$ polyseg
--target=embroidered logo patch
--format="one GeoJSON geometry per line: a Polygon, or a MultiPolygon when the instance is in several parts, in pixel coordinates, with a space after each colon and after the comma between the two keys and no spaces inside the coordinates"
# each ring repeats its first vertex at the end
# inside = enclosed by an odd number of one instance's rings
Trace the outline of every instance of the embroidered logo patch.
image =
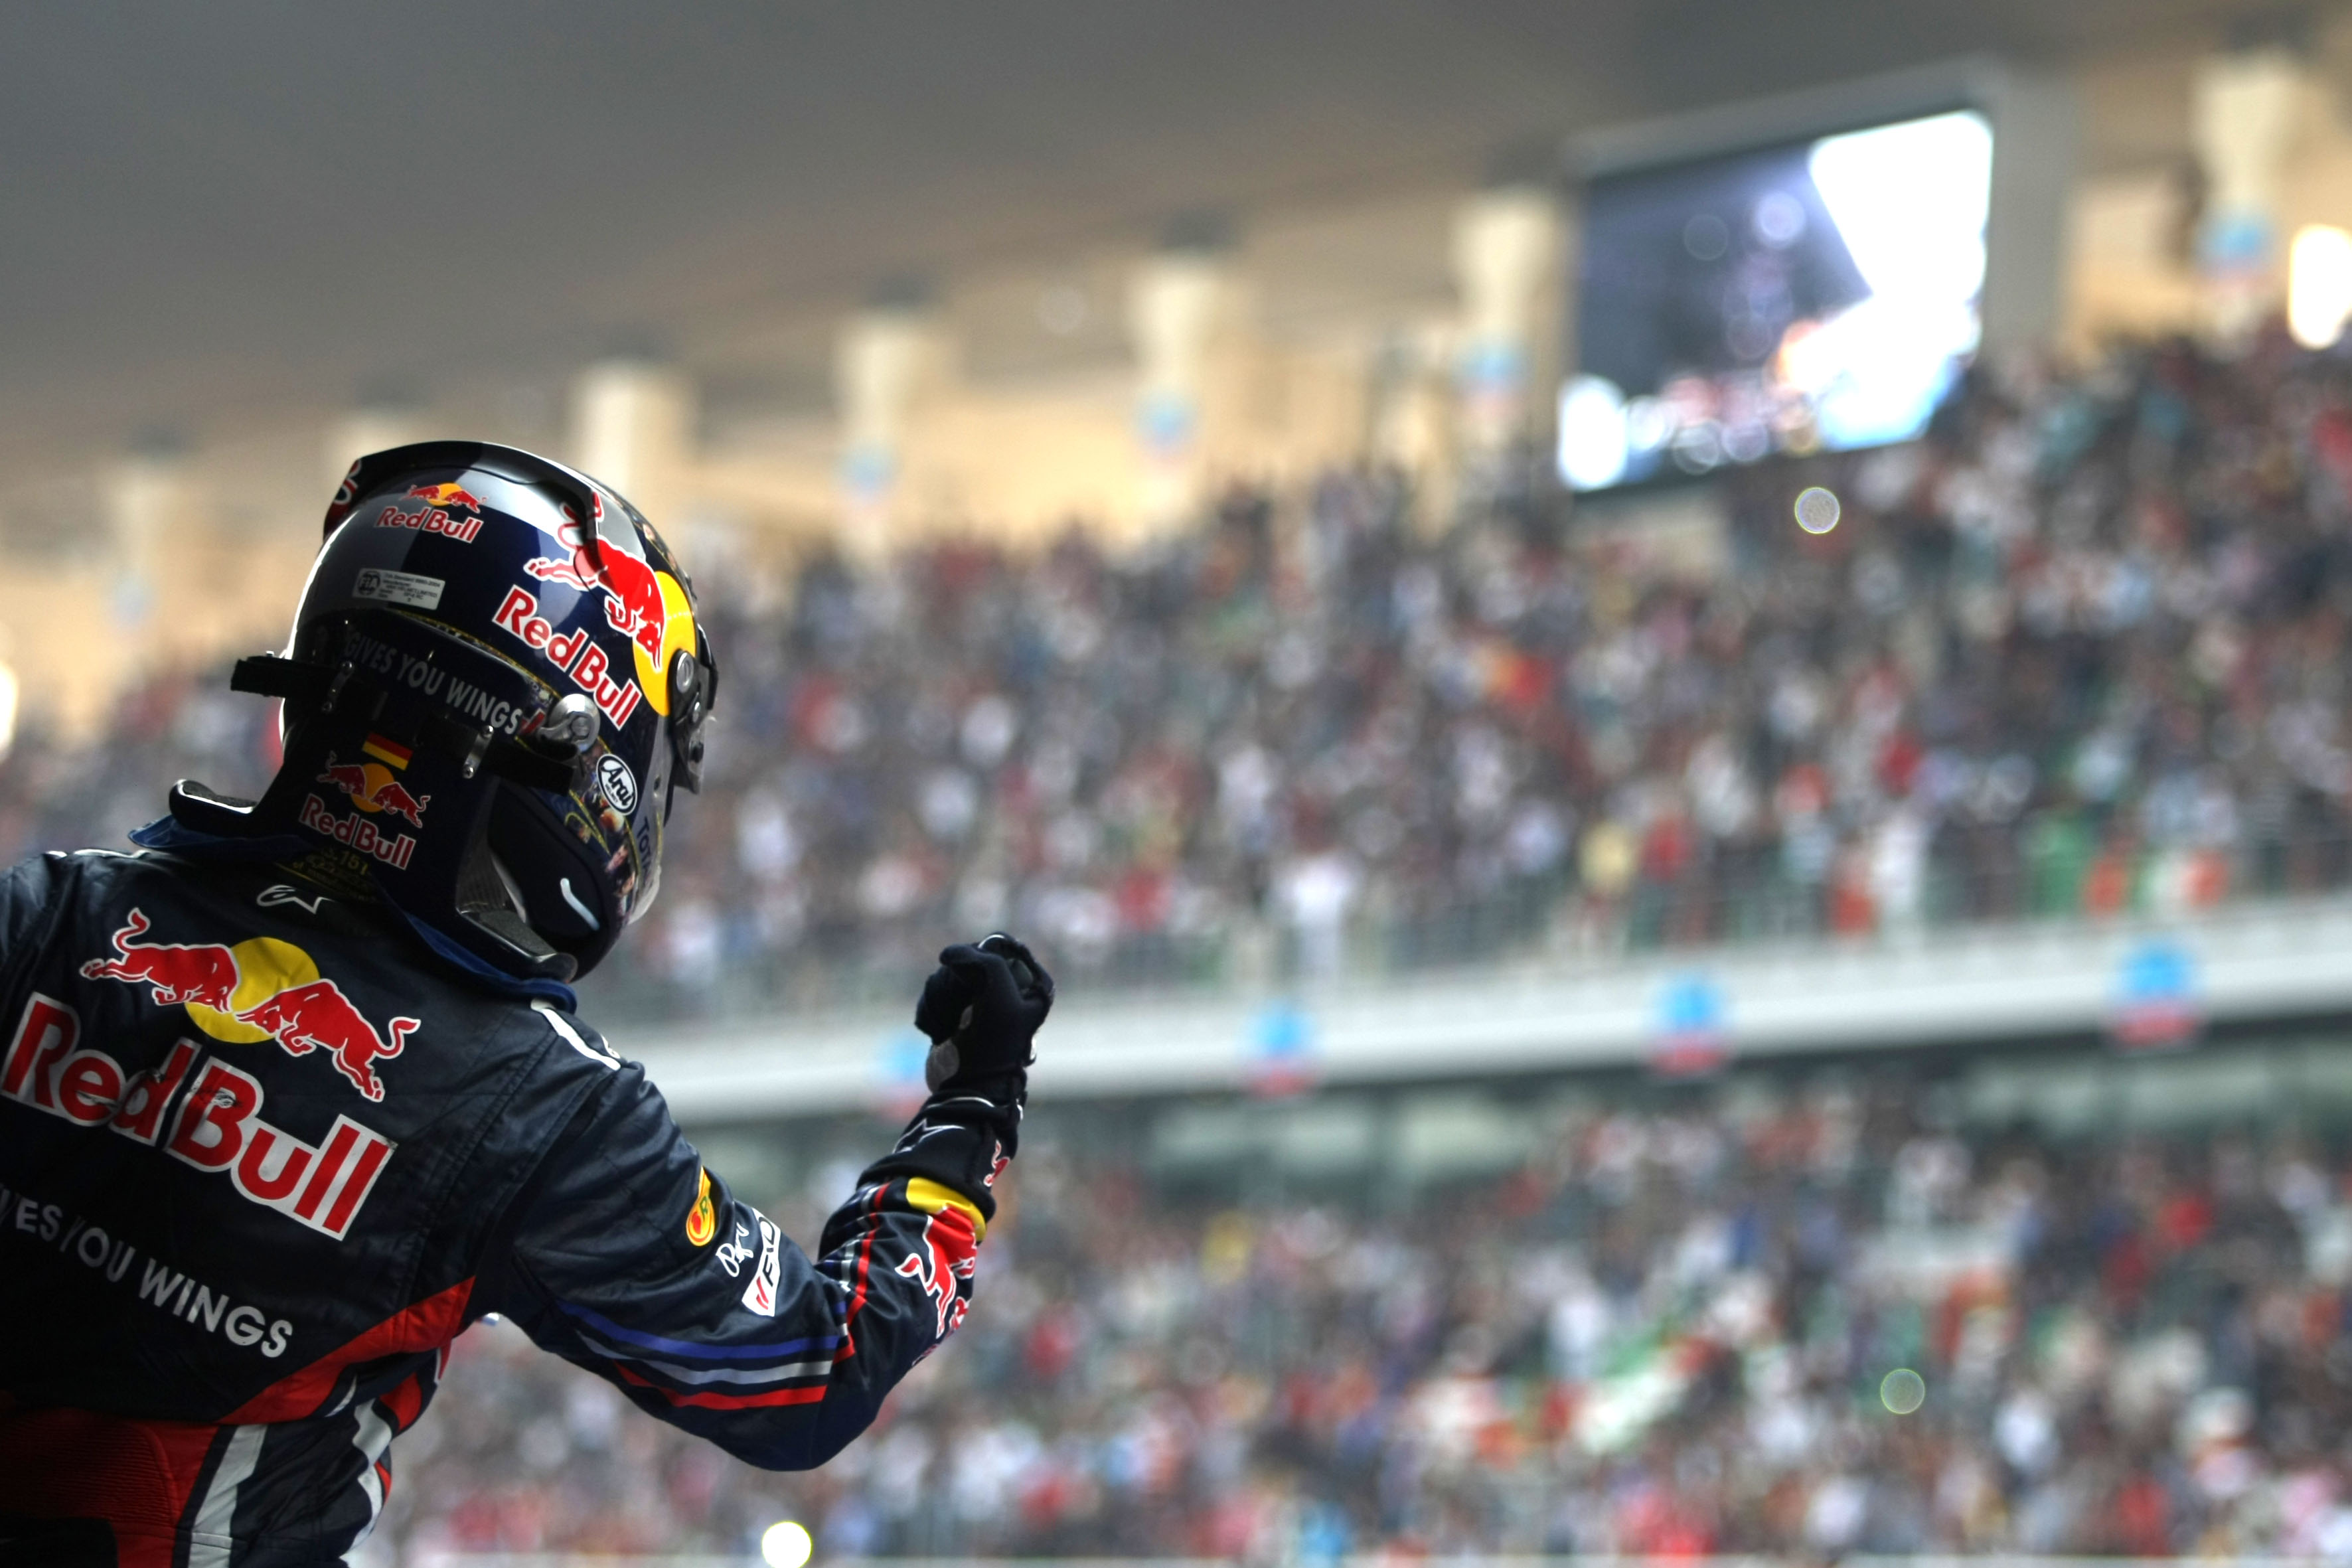
{"type": "Polygon", "coordinates": [[[685,1229],[689,1243],[698,1248],[708,1245],[716,1234],[717,1223],[708,1172],[700,1171],[698,1196],[687,1218],[685,1229]]]}

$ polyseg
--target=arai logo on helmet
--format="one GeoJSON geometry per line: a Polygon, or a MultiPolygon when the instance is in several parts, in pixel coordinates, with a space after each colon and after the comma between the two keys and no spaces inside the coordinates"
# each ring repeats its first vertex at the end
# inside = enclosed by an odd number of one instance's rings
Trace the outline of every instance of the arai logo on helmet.
{"type": "Polygon", "coordinates": [[[624,816],[634,813],[637,801],[637,785],[633,774],[625,761],[618,756],[608,752],[597,763],[597,775],[604,799],[624,816]]]}

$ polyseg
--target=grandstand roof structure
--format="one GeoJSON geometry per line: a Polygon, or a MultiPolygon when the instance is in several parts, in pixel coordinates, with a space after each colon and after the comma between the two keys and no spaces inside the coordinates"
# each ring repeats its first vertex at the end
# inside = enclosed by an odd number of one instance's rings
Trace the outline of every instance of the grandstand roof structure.
{"type": "Polygon", "coordinates": [[[1420,184],[1460,185],[1515,149],[1546,150],[1566,133],[1978,52],[2048,64],[2221,43],[2273,13],[2228,0],[2084,0],[2064,6],[1920,0],[1897,7],[1831,0],[1761,7],[1724,0],[1496,0],[1474,7],[1396,0],[1106,7],[1022,3],[975,8],[761,7],[680,17],[602,0],[564,9],[421,4],[389,9],[292,11],[235,0],[198,10],[156,5],[22,11],[0,27],[14,68],[0,122],[9,174],[0,268],[0,456],[348,399],[371,377],[424,381],[489,363],[564,363],[631,336],[691,351],[766,308],[853,302],[884,277],[1116,241],[1147,245],[1177,213],[1326,202],[1420,184]]]}

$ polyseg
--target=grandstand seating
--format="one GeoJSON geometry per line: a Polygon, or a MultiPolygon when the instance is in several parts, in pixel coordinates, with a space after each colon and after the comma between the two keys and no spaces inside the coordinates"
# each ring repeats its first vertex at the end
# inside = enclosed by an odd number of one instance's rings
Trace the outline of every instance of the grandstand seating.
{"type": "MultiPolygon", "coordinates": [[[[1918,445],[1723,476],[1728,553],[1711,574],[1523,499],[1490,499],[1434,537],[1415,531],[1402,487],[1381,476],[1335,472],[1300,495],[1235,490],[1199,529],[1121,557],[1075,532],[1034,560],[973,544],[927,545],[871,566],[815,562],[783,610],[764,614],[709,584],[728,673],[709,795],[678,814],[663,903],[604,986],[608,1003],[657,1013],[896,990],[943,931],[1010,925],[1034,935],[1074,979],[1161,984],[1425,967],[1523,951],[1610,951],[2034,916],[2193,910],[2235,895],[2333,888],[2345,881],[2352,739],[2342,727],[2346,593],[2352,584],[2352,381],[2342,355],[2300,353],[2280,341],[2225,363],[2182,344],[2131,350],[2078,375],[1975,374],[1918,445]],[[1788,499],[1801,481],[1837,487],[1846,521],[1822,538],[1795,529],[1788,499]]],[[[120,837],[177,767],[233,789],[262,775],[268,744],[262,709],[178,675],[135,692],[101,746],[66,753],[28,734],[0,772],[0,853],[120,837]]]]}
{"type": "MultiPolygon", "coordinates": [[[[1074,1000],[1217,986],[1227,998],[1460,965],[1894,934],[1931,958],[1949,924],[2189,916],[2225,901],[2340,890],[2349,879],[2346,636],[2352,605],[2352,360],[2266,342],[2227,363],[2177,343],[2127,349],[2084,373],[1978,370],[1916,446],[1722,475],[1722,555],[1696,564],[1526,497],[1488,496],[1433,533],[1388,477],[1335,472],[1300,494],[1235,490],[1197,529],[1121,556],[1076,532],[1034,560],[972,544],[813,563],[775,613],[709,584],[727,674],[709,795],[683,807],[662,904],[591,995],[603,1016],[680,1017],[908,994],[941,937],[1004,923],[1036,938],[1074,1000]],[[1798,484],[1836,488],[1844,521],[1817,538],[1789,519],[1798,484]]],[[[1330,1088],[1282,1111],[1358,1151],[1341,1166],[1237,1152],[1246,1099],[1042,1106],[962,1336],[895,1396],[884,1428],[814,1478],[762,1477],[629,1413],[617,1394],[487,1325],[461,1340],[444,1396],[404,1446],[385,1530],[402,1550],[742,1550],[775,1517],[806,1519],[828,1554],[1092,1552],[1326,1559],[1350,1551],[2276,1552],[2352,1556],[2351,1363],[2342,1347],[2352,1242],[2344,1050],[2324,1039],[2115,1064],[2085,1046],[2021,1089],[1995,1068],[1748,1066],[1707,1089],[1542,1074],[1478,1084],[1435,1059],[1410,1089],[1330,1088]],[[1486,1137],[1495,1099],[1519,1118],[1497,1163],[1423,1158],[1486,1137]],[[1892,1415],[1878,1381],[1907,1365],[1929,1389],[1917,1415],[1892,1415]],[[1375,1096],[1436,1107],[1330,1131],[1375,1096]]],[[[270,764],[264,708],[182,673],[142,688],[93,748],[23,738],[0,767],[0,856],[120,838],[180,771],[248,789],[270,764]]],[[[711,1154],[803,1239],[881,1123],[719,1131],[711,1154]]]]}
{"type": "MultiPolygon", "coordinates": [[[[743,1550],[775,1518],[807,1521],[827,1555],[1108,1554],[1316,1561],[1348,1552],[1985,1552],[2340,1555],[2352,1550],[2352,1500],[2341,1442],[2352,1400],[2342,1329],[2352,1271],[2352,1172],[2338,1139],[2352,1104],[2352,1053],[2334,1045],[2120,1062],[2036,1053],[1938,1077],[1893,1069],[1737,1077],[1707,1092],[1569,1079],[1316,1100],[1041,1110],[966,1328],[892,1399],[880,1429],[814,1477],[764,1476],[635,1415],[608,1387],[532,1350],[513,1328],[478,1328],[461,1341],[442,1396],[408,1444],[389,1527],[415,1563],[440,1550],[743,1550]],[[1878,1390],[1902,1366],[1925,1378],[1925,1406],[1895,1415],[1878,1390]],[[1379,1131],[1333,1163],[1334,1124],[1353,1115],[1379,1131]]],[[[856,1131],[832,1127],[775,1140],[803,1155],[775,1209],[803,1234],[850,1178],[856,1131]]]]}

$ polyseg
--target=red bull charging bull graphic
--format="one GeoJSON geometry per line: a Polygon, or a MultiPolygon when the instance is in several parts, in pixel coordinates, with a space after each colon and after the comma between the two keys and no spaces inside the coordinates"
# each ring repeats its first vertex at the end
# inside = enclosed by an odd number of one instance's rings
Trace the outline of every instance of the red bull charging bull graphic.
{"type": "Polygon", "coordinates": [[[968,1295],[959,1289],[959,1281],[969,1281],[975,1272],[978,1239],[972,1217],[960,1205],[944,1205],[927,1219],[919,1246],[898,1264],[895,1272],[914,1281],[930,1300],[937,1318],[937,1340],[943,1341],[962,1323],[970,1304],[968,1295]]]}
{"type": "Polygon", "coordinates": [[[148,985],[157,1005],[184,1006],[198,1027],[215,1038],[234,1042],[273,1041],[293,1057],[325,1051],[338,1072],[372,1102],[385,1098],[374,1064],[398,1057],[420,1020],[395,1016],[380,1034],[332,980],[320,977],[308,953],[292,944],[265,937],[229,945],[143,942],[151,922],[134,907],[111,939],[116,957],[88,962],[79,970],[83,977],[148,985]]]}
{"type": "Polygon", "coordinates": [[[331,751],[315,782],[337,789],[358,808],[352,816],[337,815],[318,794],[307,794],[297,816],[299,825],[394,869],[406,869],[417,847],[415,837],[380,826],[370,818],[389,816],[419,829],[432,796],[413,795],[395,777],[411,762],[412,751],[379,734],[370,734],[362,747],[363,761],[344,763],[331,751]]]}
{"type": "Polygon", "coordinates": [[[389,813],[421,829],[424,811],[430,805],[431,795],[418,797],[407,791],[395,774],[407,767],[412,752],[382,736],[371,734],[362,749],[366,761],[350,763],[339,763],[335,752],[329,752],[323,770],[314,781],[339,788],[362,813],[389,813]]]}
{"type": "Polygon", "coordinates": [[[406,497],[424,500],[435,507],[454,510],[462,510],[478,513],[484,509],[481,500],[460,484],[453,481],[413,486],[405,491],[406,497]]]}
{"type": "Polygon", "coordinates": [[[693,617],[684,588],[676,578],[606,542],[591,547],[587,532],[574,521],[562,526],[559,536],[570,552],[565,558],[540,557],[525,563],[525,571],[541,581],[559,584],[583,594],[602,593],[607,622],[634,643],[635,673],[646,697],[657,713],[668,714],[668,694],[666,673],[676,651],[695,646],[693,617]]]}
{"type": "Polygon", "coordinates": [[[81,1019],[71,1005],[35,992],[0,1062],[0,1096],[89,1129],[106,1128],[201,1171],[227,1176],[240,1195],[338,1240],[346,1234],[397,1145],[346,1115],[337,1114],[322,1143],[314,1145],[263,1119],[264,1088],[253,1076],[217,1058],[205,1058],[194,1041],[179,1040],[163,1064],[133,1072],[103,1050],[81,1044],[81,1019]]]}

